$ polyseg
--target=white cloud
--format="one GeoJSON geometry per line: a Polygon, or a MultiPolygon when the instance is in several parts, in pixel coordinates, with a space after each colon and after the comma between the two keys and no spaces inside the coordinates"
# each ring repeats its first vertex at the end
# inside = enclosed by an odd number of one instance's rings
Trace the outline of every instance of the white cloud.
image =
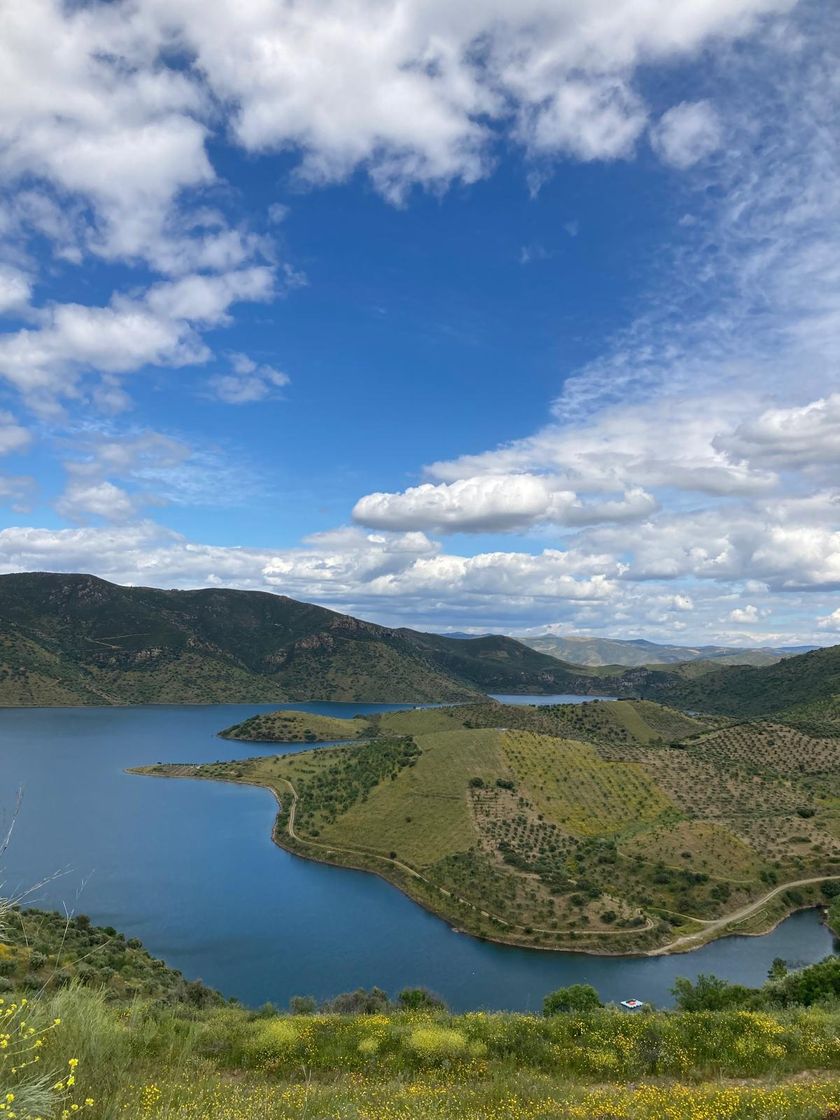
{"type": "Polygon", "coordinates": [[[6,505],[14,512],[27,512],[37,488],[35,479],[30,476],[20,476],[0,475],[0,502],[6,505]]]}
{"type": "Polygon", "coordinates": [[[0,411],[0,456],[25,449],[31,441],[31,433],[19,424],[15,418],[8,412],[0,411]]]}
{"type": "MultiPolygon", "coordinates": [[[[200,503],[221,466],[162,436],[141,453],[138,436],[112,432],[67,452],[68,485],[57,506],[70,519],[118,522],[63,530],[7,529],[0,537],[6,567],[90,569],[130,582],[272,588],[363,613],[483,624],[563,618],[569,626],[654,631],[688,625],[711,640],[728,614],[737,627],[765,618],[771,599],[777,631],[807,641],[801,618],[835,618],[828,596],[840,585],[837,478],[838,394],[833,392],[840,355],[840,159],[823,128],[840,111],[829,36],[818,31],[828,9],[807,4],[763,33],[765,17],[792,9],[792,0],[497,0],[472,5],[430,0],[328,0],[306,5],[186,0],[64,4],[56,0],[9,0],[0,11],[0,183],[11,194],[0,212],[0,229],[15,245],[0,273],[0,308],[26,314],[26,327],[0,337],[0,375],[36,408],[91,400],[112,413],[128,406],[125,376],[148,365],[178,367],[210,361],[206,330],[228,324],[237,301],[271,299],[276,268],[270,244],[214,207],[234,208],[208,154],[223,140],[254,153],[294,152],[300,181],[318,184],[363,172],[386,198],[403,203],[414,185],[437,190],[488,175],[505,143],[521,144],[537,179],[550,175],[555,159],[612,160],[630,157],[651,117],[637,74],[704,51],[704,71],[716,103],[699,98],[667,108],[652,127],[651,140],[664,161],[697,171],[673,181],[686,222],[644,311],[596,359],[565,376],[549,422],[528,438],[429,467],[428,481],[399,493],[368,493],[353,510],[359,526],[313,537],[296,549],[266,550],[210,547],[135,518],[144,506],[159,501],[200,503]],[[59,262],[83,264],[88,253],[162,274],[90,307],[76,302],[32,308],[28,236],[48,239],[59,262]],[[562,535],[563,547],[451,555],[425,533],[519,531],[562,535]],[[755,51],[729,51],[728,43],[756,32],[755,51]],[[758,619],[734,619],[734,613],[754,608],[758,619]]],[[[283,390],[285,373],[234,354],[229,371],[210,373],[206,388],[228,404],[265,400],[283,390]]],[[[24,451],[29,435],[15,420],[0,417],[0,451],[24,451]]],[[[276,223],[286,214],[279,201],[267,214],[276,223]]],[[[0,493],[22,492],[17,478],[0,493]]]]}
{"type": "Polygon", "coordinates": [[[109,521],[120,521],[129,519],[136,511],[133,503],[127,492],[106,480],[93,482],[83,479],[76,479],[71,482],[56,506],[59,513],[73,521],[85,520],[89,515],[109,521]]]}
{"type": "Polygon", "coordinates": [[[382,192],[398,199],[412,183],[439,185],[457,179],[472,182],[489,168],[489,142],[509,125],[528,148],[538,153],[567,153],[584,160],[627,156],[645,123],[646,111],[631,81],[638,66],[692,54],[714,38],[737,37],[751,32],[761,16],[786,9],[791,0],[731,0],[727,3],[665,0],[496,0],[470,5],[408,0],[398,5],[330,0],[302,7],[243,0],[234,8],[220,0],[157,0],[67,7],[56,0],[8,0],[0,24],[0,70],[5,76],[0,112],[0,174],[15,182],[32,176],[85,198],[96,214],[86,230],[87,247],[108,256],[147,257],[163,264],[176,243],[188,249],[189,239],[180,235],[176,211],[184,192],[211,184],[215,176],[205,148],[218,105],[226,110],[234,140],[252,152],[297,148],[302,154],[301,175],[312,181],[339,180],[362,165],[382,192]],[[177,51],[194,61],[188,68],[168,64],[177,51]]]}
{"type": "MultiPolygon", "coordinates": [[[[56,398],[76,396],[82,376],[89,371],[114,375],[132,372],[150,364],[176,367],[205,362],[211,355],[195,327],[225,325],[231,305],[242,300],[265,300],[273,293],[273,272],[265,267],[254,267],[220,275],[197,275],[154,285],[139,299],[116,294],[107,307],[92,307],[79,304],[55,304],[39,314],[39,326],[0,336],[0,376],[10,382],[32,405],[50,406],[56,398]]],[[[114,388],[113,379],[106,386],[114,388]]]]}
{"type": "Polygon", "coordinates": [[[261,401],[278,395],[278,390],[288,385],[290,381],[289,375],[266,364],[258,364],[245,354],[233,354],[231,358],[231,370],[227,373],[214,375],[207,380],[214,397],[227,404],[247,404],[261,401]]]}
{"type": "Polygon", "coordinates": [[[56,503],[57,511],[77,523],[84,523],[88,516],[117,520],[139,515],[144,508],[168,505],[219,508],[253,498],[260,488],[249,463],[240,456],[233,462],[218,449],[204,442],[198,447],[171,435],[142,428],[117,429],[111,424],[98,423],[75,433],[70,443],[70,456],[63,463],[69,482],[56,503]]]}
{"type": "Polygon", "coordinates": [[[580,525],[608,521],[638,520],[656,510],[656,501],[642,489],[636,488],[615,499],[585,504],[571,491],[559,489],[552,478],[523,473],[502,475],[486,474],[435,485],[426,483],[399,493],[374,493],[361,498],[353,508],[353,520],[370,527],[397,530],[415,529],[447,533],[458,532],[507,532],[541,523],[580,525]]]}
{"type": "Polygon", "coordinates": [[[533,153],[569,154],[582,161],[630,157],[633,153],[636,142],[646,123],[646,112],[640,99],[621,78],[610,76],[594,78],[584,82],[568,78],[558,91],[551,91],[546,100],[528,105],[523,111],[519,136],[533,153]]]}
{"type": "Polygon", "coordinates": [[[732,454],[757,465],[787,469],[808,468],[825,464],[840,466],[840,391],[802,406],[768,409],[754,420],[743,421],[731,434],[717,437],[716,444],[732,454]]]}
{"type": "Polygon", "coordinates": [[[17,312],[25,308],[31,296],[31,282],[28,276],[19,269],[8,265],[0,264],[0,315],[17,312]]]}
{"type": "MultiPolygon", "coordinates": [[[[284,549],[229,547],[204,544],[146,520],[56,530],[15,527],[0,531],[0,571],[32,570],[91,571],[118,582],[166,587],[229,586],[273,591],[391,624],[500,631],[548,629],[661,639],[672,633],[687,634],[693,642],[813,643],[815,630],[801,621],[803,611],[820,611],[830,618],[832,594],[788,592],[787,609],[753,584],[751,602],[760,616],[749,631],[742,622],[720,624],[740,596],[712,581],[694,582],[690,595],[655,582],[631,581],[609,550],[599,553],[584,542],[568,550],[546,549],[536,554],[517,552],[485,552],[473,556],[445,554],[438,544],[421,533],[371,533],[347,527],[312,536],[300,547],[284,549]],[[772,631],[760,624],[772,608],[775,621],[772,631]]],[[[107,503],[99,515],[109,516],[107,503]]]]}
{"type": "Polygon", "coordinates": [[[838,608],[829,615],[819,619],[817,624],[820,629],[829,631],[840,634],[840,608],[838,608]]]}
{"type": "Polygon", "coordinates": [[[687,169],[716,150],[722,142],[722,130],[719,118],[713,106],[707,101],[682,102],[666,111],[651,132],[651,138],[654,148],[664,161],[681,170],[687,169]]]}
{"type": "Polygon", "coordinates": [[[753,624],[759,620],[759,610],[755,605],[749,604],[742,608],[736,608],[731,611],[729,615],[729,620],[739,624],[753,624]]]}

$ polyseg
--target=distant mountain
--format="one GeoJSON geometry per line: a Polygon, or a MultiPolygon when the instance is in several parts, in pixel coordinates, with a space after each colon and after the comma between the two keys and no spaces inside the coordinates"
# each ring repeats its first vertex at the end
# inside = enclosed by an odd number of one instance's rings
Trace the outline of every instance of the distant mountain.
{"type": "Polygon", "coordinates": [[[470,699],[484,692],[579,692],[610,695],[598,673],[568,665],[503,635],[465,639],[387,628],[282,596],[260,592],[219,589],[188,591],[119,586],[89,575],[28,573],[0,576],[0,706],[152,703],[250,702],[319,699],[418,703],[470,699]]]}
{"type": "Polygon", "coordinates": [[[541,652],[581,666],[627,666],[660,665],[691,661],[713,661],[723,664],[769,665],[795,653],[803,652],[814,647],[768,648],[745,648],[718,646],[687,647],[655,643],[641,639],[629,640],[575,636],[541,635],[543,636],[518,638],[521,642],[541,652]]]}

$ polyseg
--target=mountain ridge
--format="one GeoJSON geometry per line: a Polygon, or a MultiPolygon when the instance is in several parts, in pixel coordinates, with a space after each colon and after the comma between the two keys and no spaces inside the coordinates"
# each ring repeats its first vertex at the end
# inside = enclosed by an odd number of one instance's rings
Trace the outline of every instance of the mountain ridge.
{"type": "Polygon", "coordinates": [[[184,591],[121,586],[88,574],[40,573],[0,575],[0,703],[7,706],[147,703],[278,702],[311,699],[382,702],[441,702],[472,699],[486,691],[605,693],[597,674],[568,665],[504,636],[464,640],[405,629],[393,629],[269,592],[211,588],[184,591]]]}
{"type": "Polygon", "coordinates": [[[697,646],[683,646],[640,639],[601,638],[583,635],[562,635],[544,634],[516,638],[521,642],[536,650],[582,666],[597,667],[616,665],[630,667],[684,663],[697,660],[714,661],[720,664],[769,665],[787,657],[808,651],[814,647],[741,647],[717,645],[697,646]]]}

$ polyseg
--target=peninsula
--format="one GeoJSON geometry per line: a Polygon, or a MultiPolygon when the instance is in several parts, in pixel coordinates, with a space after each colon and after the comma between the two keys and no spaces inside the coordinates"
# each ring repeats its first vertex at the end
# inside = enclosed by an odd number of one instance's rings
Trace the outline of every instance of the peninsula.
{"type": "Polygon", "coordinates": [[[339,720],[286,711],[255,717],[224,731],[225,738],[294,742],[347,740],[344,745],[202,765],[162,764],[141,769],[143,774],[210,779],[266,786],[280,804],[273,835],[279,845],[304,857],[377,873],[459,929],[498,942],[548,949],[614,954],[686,951],[722,935],[762,933],[796,908],[827,903],[840,879],[840,738],[814,735],[776,720],[742,720],[712,715],[690,715],[647,700],[537,706],[484,702],[339,720]]]}

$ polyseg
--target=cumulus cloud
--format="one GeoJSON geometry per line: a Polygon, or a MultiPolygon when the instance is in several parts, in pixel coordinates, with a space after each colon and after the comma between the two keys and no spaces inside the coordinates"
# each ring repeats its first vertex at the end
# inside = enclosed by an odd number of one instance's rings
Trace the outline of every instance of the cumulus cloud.
{"type": "MultiPolygon", "coordinates": [[[[678,177],[687,216],[670,259],[662,248],[664,283],[647,293],[647,307],[583,369],[557,371],[562,387],[544,426],[527,438],[429,466],[420,486],[362,496],[354,509],[355,526],[308,538],[298,549],[237,549],[205,545],[138,518],[155,501],[200,503],[223,474],[175,438],[158,436],[143,454],[140,435],[121,432],[77,439],[58,509],[78,526],[64,530],[7,529],[0,533],[0,562],[8,569],[94,570],[127,583],[258,586],[382,617],[489,625],[556,620],[575,628],[691,628],[713,640],[721,621],[759,624],[778,595],[801,617],[835,619],[829,597],[840,584],[840,535],[837,531],[837,394],[832,392],[840,351],[838,149],[825,143],[824,122],[838,115],[838,90],[818,26],[828,9],[806,5],[801,27],[783,23],[792,0],[499,0],[469,5],[432,0],[326,0],[316,5],[145,0],[70,5],[54,0],[9,0],[0,13],[0,183],[9,193],[0,210],[0,226],[17,250],[0,269],[0,309],[26,319],[0,339],[0,375],[35,408],[92,401],[111,413],[127,408],[126,376],[150,365],[177,368],[211,361],[207,331],[228,324],[237,302],[270,299],[278,281],[270,243],[229,216],[230,200],[210,157],[221,141],[253,153],[290,152],[302,183],[337,182],[361,171],[388,200],[405,204],[414,186],[436,190],[488,176],[504,144],[519,144],[537,177],[549,175],[556,159],[629,159],[646,129],[662,160],[696,173],[678,177]],[[73,302],[33,306],[28,238],[48,239],[59,262],[77,266],[90,255],[143,268],[142,283],[91,306],[73,302]],[[716,96],[659,108],[654,124],[638,78],[640,69],[693,56],[712,42],[708,81],[716,96]],[[452,554],[427,534],[518,531],[556,534],[563,547],[452,554]],[[781,14],[755,55],[726,47],[781,14]]],[[[228,405],[269,399],[286,385],[282,370],[234,354],[228,371],[210,373],[205,388],[228,405]]],[[[30,435],[13,417],[0,417],[0,452],[25,450],[30,435]]],[[[26,480],[11,479],[0,494],[22,493],[26,480]]],[[[286,212],[278,202],[267,216],[276,223],[286,212]]]]}
{"type": "Polygon", "coordinates": [[[301,175],[311,181],[338,180],[363,165],[383,194],[399,198],[409,185],[475,180],[489,169],[489,142],[513,120],[514,132],[527,147],[542,154],[564,152],[581,159],[609,159],[629,155],[647,116],[631,78],[637,66],[694,53],[713,37],[736,37],[750,32],[760,17],[789,7],[789,0],[743,0],[699,5],[693,0],[572,0],[560,5],[543,0],[502,0],[465,6],[414,0],[399,5],[333,0],[303,8],[244,0],[234,9],[219,0],[141,0],[137,3],[66,6],[55,0],[12,0],[4,6],[0,56],[6,91],[0,111],[0,174],[13,181],[33,177],[85,198],[95,211],[86,235],[88,248],[106,255],[170,257],[175,206],[185,191],[204,187],[215,179],[206,146],[218,105],[227,110],[234,140],[252,152],[297,148],[302,156],[301,175]],[[175,67],[169,61],[177,52],[192,65],[175,67]]]}
{"type": "Polygon", "coordinates": [[[707,101],[682,102],[666,111],[651,132],[651,140],[656,151],[665,162],[681,170],[690,167],[717,149],[722,142],[722,130],[719,118],[712,104],[707,101]]]}
{"type": "MultiPolygon", "coordinates": [[[[566,550],[547,549],[535,554],[519,552],[485,552],[474,555],[445,554],[438,543],[421,533],[372,533],[353,526],[311,536],[298,548],[272,549],[207,545],[150,521],[133,520],[65,529],[8,528],[0,531],[0,571],[36,570],[91,571],[121,583],[171,587],[228,586],[272,591],[387,623],[406,624],[440,630],[455,627],[474,630],[582,632],[657,638],[684,630],[689,617],[693,641],[811,642],[815,635],[807,626],[768,630],[760,624],[770,608],[765,592],[751,602],[760,614],[752,630],[745,630],[742,622],[720,624],[732,609],[732,591],[713,582],[696,583],[691,593],[663,590],[662,585],[627,580],[621,564],[610,554],[580,545],[566,550]]],[[[816,600],[829,620],[832,597],[810,592],[812,608],[816,600]]],[[[790,593],[798,611],[803,608],[796,593],[790,593]]],[[[822,627],[830,641],[831,626],[822,627]]]]}
{"type": "Polygon", "coordinates": [[[736,608],[731,611],[729,615],[729,620],[739,624],[753,624],[759,620],[759,610],[755,605],[749,604],[742,608],[736,608]]]}
{"type": "Polygon", "coordinates": [[[840,391],[801,406],[768,409],[754,420],[743,421],[731,434],[720,434],[715,444],[728,452],[752,463],[777,469],[810,468],[825,464],[840,465],[840,391]]]}
{"type": "Polygon", "coordinates": [[[374,493],[361,498],[353,509],[353,520],[370,527],[397,530],[416,529],[446,533],[463,532],[507,532],[542,523],[581,525],[606,521],[629,521],[644,517],[656,510],[656,501],[642,489],[636,488],[615,499],[588,503],[582,502],[574,492],[558,488],[553,478],[528,474],[486,474],[437,485],[426,483],[399,493],[374,493]]]}
{"type": "Polygon", "coordinates": [[[128,520],[135,512],[134,504],[126,491],[106,480],[98,481],[89,481],[85,479],[75,479],[69,485],[56,506],[59,513],[73,521],[83,521],[90,516],[110,521],[128,520]]]}

